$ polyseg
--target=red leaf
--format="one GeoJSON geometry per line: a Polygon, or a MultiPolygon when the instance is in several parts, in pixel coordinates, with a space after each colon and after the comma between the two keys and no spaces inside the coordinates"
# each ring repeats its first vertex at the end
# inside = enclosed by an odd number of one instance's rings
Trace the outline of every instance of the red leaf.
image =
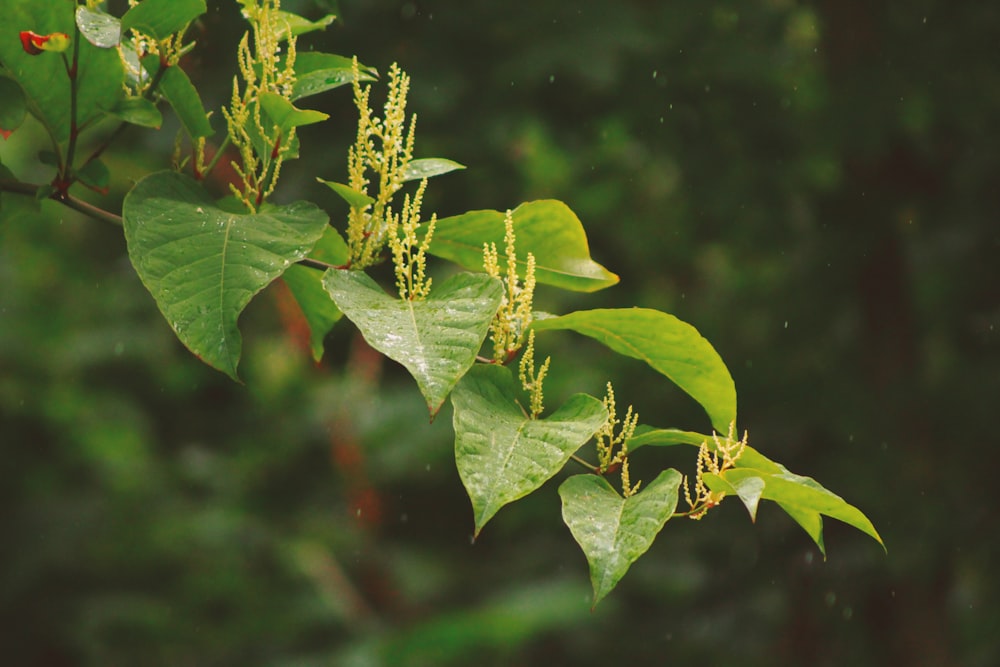
{"type": "Polygon", "coordinates": [[[21,31],[19,34],[24,51],[30,55],[37,55],[45,51],[52,51],[59,52],[64,51],[68,48],[70,39],[66,33],[58,32],[51,33],[47,35],[41,35],[37,34],[32,31],[21,31]]]}

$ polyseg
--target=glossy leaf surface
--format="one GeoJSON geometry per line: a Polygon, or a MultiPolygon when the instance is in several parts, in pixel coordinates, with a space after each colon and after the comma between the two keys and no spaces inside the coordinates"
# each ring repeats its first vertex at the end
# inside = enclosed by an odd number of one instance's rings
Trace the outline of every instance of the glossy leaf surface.
{"type": "Polygon", "coordinates": [[[473,507],[476,535],[503,506],[536,490],[564,466],[572,454],[585,444],[607,419],[607,413],[601,401],[583,394],[576,394],[546,419],[530,419],[518,402],[519,386],[506,366],[476,365],[461,381],[453,394],[456,465],[473,507]]]}
{"type": "Polygon", "coordinates": [[[424,179],[467,168],[465,166],[457,162],[443,158],[426,158],[422,159],[411,160],[404,171],[403,181],[407,181],[424,179]]]}
{"type": "MultiPolygon", "coordinates": [[[[580,220],[564,203],[554,200],[541,200],[523,204],[513,210],[513,217],[519,273],[523,276],[528,253],[533,253],[536,261],[537,282],[575,291],[591,292],[616,284],[619,278],[591,258],[587,238],[580,220]]],[[[499,250],[501,266],[505,266],[504,249],[504,211],[480,210],[437,220],[429,252],[471,270],[483,271],[483,243],[495,243],[499,250]]]]}
{"type": "Polygon", "coordinates": [[[389,295],[371,278],[362,272],[332,269],[326,272],[322,283],[338,307],[358,328],[371,346],[404,366],[415,379],[433,417],[458,381],[473,364],[485,337],[491,320],[499,306],[502,294],[500,282],[484,274],[458,273],[440,284],[435,283],[428,297],[421,301],[405,301],[389,295]]]}
{"type": "MultiPolygon", "coordinates": [[[[825,547],[822,541],[822,515],[837,519],[857,529],[873,538],[884,548],[884,544],[879,534],[870,521],[861,511],[811,478],[794,474],[779,466],[781,472],[776,473],[744,467],[736,467],[717,475],[705,475],[706,484],[713,490],[739,495],[743,500],[749,489],[760,487],[755,492],[757,497],[777,502],[808,532],[825,555],[825,547]]],[[[752,516],[755,511],[748,505],[752,516]]]]}
{"type": "Polygon", "coordinates": [[[121,42],[121,22],[118,18],[98,9],[91,9],[85,6],[78,6],[76,12],[76,25],[85,39],[95,46],[102,48],[113,48],[121,42]]]}
{"type": "Polygon", "coordinates": [[[560,317],[536,320],[532,326],[537,331],[568,329],[595,339],[618,353],[644,361],[654,369],[667,377],[697,401],[709,415],[712,425],[717,432],[726,433],[736,418],[736,389],[730,373],[719,355],[707,340],[692,326],[667,313],[643,308],[601,309],[574,312],[560,317]]]}
{"type": "Polygon", "coordinates": [[[593,602],[594,606],[611,591],[635,561],[648,550],[657,535],[675,511],[682,477],[676,470],[670,469],[661,472],[653,481],[630,498],[623,498],[602,476],[582,474],[571,477],[560,486],[563,519],[587,558],[594,595],[593,602]]]}
{"type": "Polygon", "coordinates": [[[180,340],[206,363],[236,379],[242,341],[237,325],[238,317],[252,297],[310,251],[329,223],[326,214],[310,203],[301,202],[265,210],[257,214],[234,213],[218,208],[197,182],[174,172],[159,172],[142,179],[126,198],[123,207],[125,235],[132,264],[180,340]]]}
{"type": "MultiPolygon", "coordinates": [[[[351,83],[353,79],[352,59],[333,54],[306,51],[297,54],[294,65],[296,77],[291,96],[292,101],[316,94],[351,83]]],[[[359,64],[359,81],[372,81],[376,79],[375,69],[359,64]]]]}

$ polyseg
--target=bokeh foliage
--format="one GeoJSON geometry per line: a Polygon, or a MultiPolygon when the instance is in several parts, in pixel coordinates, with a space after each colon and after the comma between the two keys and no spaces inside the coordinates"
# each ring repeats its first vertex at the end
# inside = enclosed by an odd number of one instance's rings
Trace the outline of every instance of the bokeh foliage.
{"type": "MultiPolygon", "coordinates": [[[[45,202],[39,209],[6,195],[0,202],[0,441],[3,453],[0,645],[14,665],[229,664],[482,665],[653,662],[755,665],[992,665],[1000,659],[993,637],[998,582],[988,560],[997,548],[986,475],[995,443],[988,426],[1000,388],[997,187],[1000,140],[989,130],[1000,109],[1000,71],[993,65],[999,10],[984,2],[961,7],[927,2],[621,2],[617,3],[343,2],[343,22],[312,38],[319,49],[356,54],[381,71],[397,60],[410,72],[425,154],[449,155],[470,169],[434,182],[424,207],[442,216],[550,197],[566,201],[585,223],[596,259],[623,277],[611,300],[666,310],[696,325],[728,361],[740,390],[741,419],[759,449],[842,490],[879,525],[890,553],[828,521],[827,562],[779,511],[762,512],[752,527],[736,502],[697,526],[677,521],[592,615],[583,561],[558,518],[555,484],[497,517],[471,547],[472,516],[453,465],[448,415],[423,429],[427,409],[399,372],[338,329],[332,339],[351,350],[311,367],[305,330],[285,292],[271,288],[240,320],[247,335],[241,386],[202,366],[175,342],[127,263],[121,232],[45,202]]],[[[610,373],[621,401],[634,403],[645,422],[698,426],[699,408],[678,392],[663,394],[658,377],[568,336],[552,349],[551,397],[584,388],[597,394],[610,373]],[[577,345],[590,353],[591,367],[559,369],[559,351],[577,345]]],[[[288,167],[287,201],[303,190],[336,214],[338,202],[310,177],[341,179],[355,118],[346,94],[325,101],[334,122],[301,131],[302,141],[330,146],[288,167]]],[[[227,95],[240,20],[228,2],[210,3],[192,69],[211,109],[227,95]]],[[[170,127],[147,143],[104,156],[112,172],[145,174],[170,152],[170,127]]],[[[3,165],[30,163],[31,127],[0,145],[3,165]]],[[[283,4],[307,16],[317,2],[283,4]]]]}

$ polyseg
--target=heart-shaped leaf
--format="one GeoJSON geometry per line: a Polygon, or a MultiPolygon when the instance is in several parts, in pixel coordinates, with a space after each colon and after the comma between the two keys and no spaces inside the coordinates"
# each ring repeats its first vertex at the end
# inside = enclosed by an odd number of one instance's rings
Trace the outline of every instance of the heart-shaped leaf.
{"type": "MultiPolygon", "coordinates": [[[[580,220],[564,203],[554,200],[541,200],[520,205],[512,213],[515,234],[519,273],[523,277],[528,253],[533,253],[536,263],[537,282],[575,291],[591,292],[616,284],[619,278],[591,258],[587,238],[580,220]]],[[[483,243],[495,243],[500,250],[500,263],[504,266],[505,213],[491,210],[480,210],[437,220],[429,252],[471,270],[483,271],[483,243]]]]}
{"type": "Polygon", "coordinates": [[[609,593],[637,559],[648,550],[657,535],[675,511],[682,477],[676,470],[670,469],[661,472],[655,480],[635,495],[624,499],[603,477],[595,475],[576,475],[563,482],[559,489],[562,502],[563,519],[587,558],[594,593],[593,606],[609,593]]]}
{"type": "Polygon", "coordinates": [[[123,207],[124,228],[130,259],[179,339],[206,363],[236,379],[242,341],[237,325],[238,317],[252,297],[308,253],[329,223],[326,214],[311,203],[300,202],[251,214],[229,212],[217,207],[197,182],[174,171],[155,173],[139,181],[126,198],[123,207]]]}
{"type": "Polygon", "coordinates": [[[481,364],[471,369],[457,386],[453,394],[456,464],[473,506],[476,536],[501,507],[534,491],[559,471],[579,448],[588,441],[607,419],[607,412],[600,400],[583,394],[574,395],[552,415],[544,419],[530,419],[518,402],[518,386],[507,367],[481,364]]]}
{"type": "Polygon", "coordinates": [[[502,288],[499,281],[484,274],[459,273],[440,284],[435,284],[428,297],[420,301],[401,300],[390,296],[364,272],[332,269],[324,275],[323,285],[345,316],[355,324],[372,347],[406,367],[416,381],[433,419],[453,387],[473,364],[502,298],[502,288]]]}
{"type": "Polygon", "coordinates": [[[536,331],[568,329],[596,339],[618,353],[641,360],[670,379],[704,407],[716,432],[727,433],[736,418],[736,389],[730,373],[719,355],[707,340],[692,326],[667,313],[643,308],[603,309],[579,311],[558,317],[536,320],[532,326],[536,331]]]}

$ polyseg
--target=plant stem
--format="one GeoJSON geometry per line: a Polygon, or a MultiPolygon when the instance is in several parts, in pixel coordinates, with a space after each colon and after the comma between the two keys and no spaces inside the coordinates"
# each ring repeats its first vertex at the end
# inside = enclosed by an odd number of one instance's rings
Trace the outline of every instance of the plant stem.
{"type": "Polygon", "coordinates": [[[69,140],[65,162],[61,164],[56,189],[60,197],[68,197],[67,191],[71,183],[72,168],[79,131],[77,123],[78,101],[78,77],[79,49],[80,33],[78,28],[74,31],[72,64],[68,64],[65,57],[62,53],[63,60],[70,83],[70,129],[69,140]]]}
{"type": "MultiPolygon", "coordinates": [[[[123,223],[121,216],[96,206],[67,193],[56,190],[51,194],[49,198],[95,219],[110,223],[120,227],[123,223]]],[[[47,186],[42,186],[18,181],[0,180],[0,190],[24,195],[37,198],[39,190],[47,186]]]]}
{"type": "Polygon", "coordinates": [[[581,458],[574,454],[570,458],[575,462],[579,464],[585,468],[590,472],[596,474],[600,474],[600,470],[598,466],[593,465],[581,458]]]}
{"type": "Polygon", "coordinates": [[[217,148],[212,158],[202,171],[200,175],[203,180],[214,168],[221,158],[231,142],[231,138],[228,132],[222,142],[217,148]]]}

